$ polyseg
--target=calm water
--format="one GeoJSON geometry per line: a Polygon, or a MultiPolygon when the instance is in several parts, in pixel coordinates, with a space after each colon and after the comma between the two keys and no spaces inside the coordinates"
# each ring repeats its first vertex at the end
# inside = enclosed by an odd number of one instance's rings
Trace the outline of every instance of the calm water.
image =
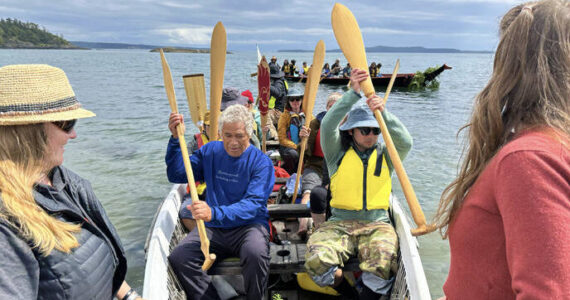
{"type": "MultiPolygon", "coordinates": [[[[144,242],[154,214],[158,206],[171,187],[166,178],[164,156],[169,133],[167,126],[169,107],[164,88],[159,54],[140,50],[93,50],[89,51],[69,50],[0,50],[0,65],[28,63],[46,63],[63,69],[67,74],[79,100],[87,108],[95,112],[97,117],[79,121],[77,126],[78,138],[69,142],[66,148],[65,165],[91,181],[96,193],[119,232],[128,257],[129,269],[127,280],[142,293],[144,271],[144,242]]],[[[473,98],[488,80],[492,66],[492,54],[419,54],[383,53],[370,55],[367,60],[383,62],[382,72],[390,73],[397,58],[401,61],[400,73],[414,72],[445,63],[454,68],[439,75],[440,89],[433,91],[410,92],[404,89],[392,91],[386,107],[401,119],[414,138],[414,146],[404,164],[427,218],[433,216],[442,191],[456,173],[461,147],[455,133],[468,119],[473,98]]],[[[421,256],[433,298],[443,295],[441,287],[447,275],[449,263],[448,242],[442,240],[436,232],[419,238],[421,256]]],[[[204,73],[209,98],[209,54],[166,54],[173,76],[180,111],[190,120],[182,79],[183,74],[204,73]]],[[[257,55],[253,52],[238,52],[227,56],[224,86],[235,86],[241,90],[248,89],[257,95],[257,82],[248,75],[256,70],[257,55]]],[[[343,91],[342,87],[320,85],[314,112],[323,111],[327,94],[336,91],[343,91]]],[[[300,66],[302,61],[312,62],[312,53],[265,53],[277,56],[280,63],[285,59],[295,58],[300,66]]],[[[328,53],[325,62],[332,63],[337,57],[346,65],[341,53],[328,53]]],[[[289,82],[291,92],[303,92],[304,84],[289,82]]],[[[394,183],[397,195],[405,202],[398,183],[394,183]]],[[[196,127],[188,130],[195,134],[196,127]]]]}

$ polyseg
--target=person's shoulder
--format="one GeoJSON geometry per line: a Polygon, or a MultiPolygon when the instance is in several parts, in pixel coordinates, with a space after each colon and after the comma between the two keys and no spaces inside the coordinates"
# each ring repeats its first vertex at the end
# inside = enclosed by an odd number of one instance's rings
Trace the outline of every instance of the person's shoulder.
{"type": "Polygon", "coordinates": [[[55,172],[60,172],[61,175],[65,183],[74,184],[85,182],[87,181],[87,180],[68,168],[62,165],[56,167],[55,172]]]}
{"type": "Polygon", "coordinates": [[[259,149],[253,146],[253,145],[249,145],[251,146],[246,150],[247,156],[248,154],[248,159],[252,160],[255,165],[265,166],[269,165],[272,166],[273,164],[270,158],[264,153],[259,149]]]}
{"type": "Polygon", "coordinates": [[[505,145],[498,153],[498,157],[505,157],[517,152],[532,152],[549,153],[557,155],[563,154],[568,155],[568,149],[564,145],[564,138],[568,143],[568,138],[556,133],[552,130],[530,130],[520,134],[514,139],[505,145]]]}

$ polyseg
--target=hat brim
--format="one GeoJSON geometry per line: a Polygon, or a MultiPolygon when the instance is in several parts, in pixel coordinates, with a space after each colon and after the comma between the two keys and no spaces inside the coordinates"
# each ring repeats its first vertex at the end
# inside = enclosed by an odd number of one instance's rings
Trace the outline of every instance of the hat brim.
{"type": "Polygon", "coordinates": [[[339,127],[340,130],[344,131],[360,127],[366,127],[379,128],[379,126],[376,120],[359,120],[355,122],[346,122],[339,127]]]}
{"type": "Polygon", "coordinates": [[[81,108],[70,110],[51,113],[36,114],[26,115],[22,115],[2,116],[0,113],[0,125],[20,125],[42,123],[60,121],[65,121],[69,120],[87,118],[96,116],[94,112],[81,108]]]}

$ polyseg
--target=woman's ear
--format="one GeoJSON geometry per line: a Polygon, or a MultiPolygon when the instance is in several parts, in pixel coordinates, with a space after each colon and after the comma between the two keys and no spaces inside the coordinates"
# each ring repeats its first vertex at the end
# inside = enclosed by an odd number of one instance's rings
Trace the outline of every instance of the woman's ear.
{"type": "Polygon", "coordinates": [[[355,129],[350,129],[348,130],[347,131],[350,136],[354,135],[353,134],[353,130],[355,129]]]}

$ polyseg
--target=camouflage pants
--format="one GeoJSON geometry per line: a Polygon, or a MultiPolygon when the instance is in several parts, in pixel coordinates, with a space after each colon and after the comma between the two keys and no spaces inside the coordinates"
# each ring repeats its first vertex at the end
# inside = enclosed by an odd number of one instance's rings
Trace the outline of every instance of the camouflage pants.
{"type": "Polygon", "coordinates": [[[393,227],[389,223],[352,220],[344,221],[329,221],[322,224],[310,237],[307,243],[307,247],[305,267],[311,277],[322,275],[334,266],[343,267],[345,262],[351,257],[357,256],[360,262],[359,266],[362,271],[371,273],[384,279],[390,279],[391,273],[397,273],[397,267],[398,237],[393,227]]]}

